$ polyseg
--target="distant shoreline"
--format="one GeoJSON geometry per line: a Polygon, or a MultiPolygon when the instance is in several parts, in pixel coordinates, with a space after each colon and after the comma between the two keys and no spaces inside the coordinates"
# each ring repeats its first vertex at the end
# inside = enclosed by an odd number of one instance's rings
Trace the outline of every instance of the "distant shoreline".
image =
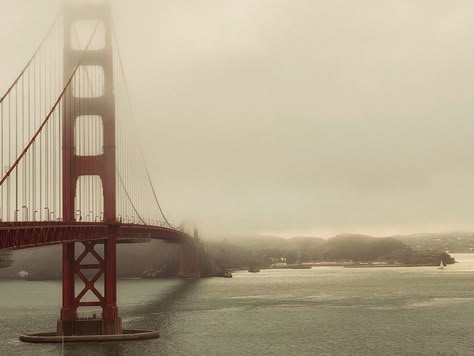
{"type": "Polygon", "coordinates": [[[436,267],[439,265],[427,264],[347,264],[342,266],[345,268],[375,268],[394,267],[436,267]]]}

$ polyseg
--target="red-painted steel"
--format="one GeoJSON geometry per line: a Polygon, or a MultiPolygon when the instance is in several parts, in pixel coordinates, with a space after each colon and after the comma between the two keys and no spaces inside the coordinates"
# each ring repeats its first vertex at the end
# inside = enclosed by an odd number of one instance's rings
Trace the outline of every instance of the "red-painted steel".
{"type": "MultiPolygon", "coordinates": [[[[77,6],[68,3],[65,7],[64,24],[64,78],[67,78],[77,65],[76,60],[79,52],[86,58],[87,64],[102,68],[104,77],[102,95],[95,97],[74,96],[74,89],[70,87],[73,100],[68,110],[63,111],[63,221],[68,222],[75,222],[75,202],[78,179],[82,176],[95,175],[100,177],[104,199],[103,218],[104,222],[110,224],[116,221],[116,188],[115,101],[113,82],[113,65],[111,31],[109,4],[93,5],[88,4],[77,6]],[[100,155],[88,156],[79,156],[76,150],[78,146],[74,133],[79,115],[97,115],[101,118],[103,130],[103,151],[100,155]],[[84,19],[91,19],[97,22],[95,29],[101,22],[104,26],[105,46],[101,49],[75,50],[72,45],[73,24],[84,19]]],[[[77,308],[85,305],[80,302],[83,295],[90,290],[100,298],[98,302],[102,309],[102,334],[120,334],[122,330],[116,302],[116,258],[117,226],[111,224],[107,230],[106,238],[103,242],[103,255],[100,259],[101,268],[92,281],[87,281],[82,273],[81,259],[76,260],[70,250],[74,250],[73,242],[66,244],[64,248],[63,270],[69,271],[73,268],[74,274],[63,274],[63,304],[60,321],[58,321],[58,331],[71,335],[76,334],[77,308]],[[76,296],[75,287],[75,278],[77,274],[85,283],[83,290],[76,296]],[[104,296],[100,295],[94,285],[98,278],[103,275],[104,296]]],[[[84,256],[90,254],[97,258],[99,257],[93,248],[95,244],[87,242],[84,256]]]]}
{"type": "Polygon", "coordinates": [[[200,251],[198,247],[193,241],[189,243],[182,243],[181,247],[179,271],[179,276],[182,278],[200,278],[201,274],[200,263],[200,251]]]}
{"type": "MultiPolygon", "coordinates": [[[[147,169],[146,175],[159,210],[169,227],[146,225],[152,219],[142,219],[116,166],[116,122],[113,68],[111,15],[108,2],[97,4],[76,4],[67,1],[64,6],[63,86],[59,95],[51,104],[48,112],[44,101],[45,118],[35,130],[23,149],[16,153],[13,164],[9,163],[4,176],[0,176],[0,186],[6,189],[7,214],[0,215],[0,249],[25,249],[59,244],[63,244],[62,307],[57,326],[58,335],[122,334],[122,328],[117,306],[116,245],[120,242],[155,239],[181,243],[180,277],[200,278],[200,249],[196,229],[194,238],[170,226],[160,206],[147,169]],[[102,123],[101,139],[97,130],[82,137],[91,146],[101,146],[101,151],[95,154],[81,150],[76,133],[80,116],[88,118],[99,116],[102,123]],[[84,20],[93,20],[97,22],[84,50],[73,48],[71,40],[74,34],[73,24],[84,20]],[[117,175],[135,214],[143,224],[122,223],[136,220],[117,210],[117,175]],[[51,128],[57,127],[59,133],[61,125],[48,126],[58,115],[62,120],[62,154],[50,152],[50,147],[42,147],[41,142],[48,142],[55,133],[51,128]],[[78,187],[80,178],[86,176],[99,176],[102,188],[101,194],[89,187],[91,194],[85,194],[78,187]],[[90,320],[79,319],[77,310],[81,307],[100,307],[103,311],[101,317],[90,320]],[[88,201],[89,197],[96,203],[85,220],[92,220],[101,222],[82,222],[81,199],[88,201]],[[91,49],[89,47],[100,24],[104,30],[104,47],[91,49]],[[62,162],[62,174],[49,179],[50,165],[57,160],[62,162]],[[45,166],[39,165],[39,185],[27,184],[35,181],[35,163],[46,152],[45,166]],[[25,178],[27,173],[17,174],[21,167],[26,173],[28,166],[26,158],[31,158],[33,175],[29,182],[25,178]],[[61,186],[56,184],[57,180],[62,180],[62,199],[57,199],[48,190],[61,186]],[[10,183],[14,179],[14,205],[10,204],[10,183]],[[9,221],[12,207],[15,222],[2,222],[3,216],[9,221]],[[76,279],[84,282],[84,288],[76,290],[76,279]],[[39,220],[43,220],[42,214],[43,208],[46,212],[46,221],[35,221],[39,209],[39,220]],[[95,296],[95,300],[82,300],[90,292],[95,296]],[[86,66],[98,68],[91,77],[86,66]],[[90,96],[83,96],[86,84],[90,90],[90,96]],[[19,222],[19,212],[24,212],[23,221],[19,222]],[[77,244],[85,249],[78,255],[77,244]],[[103,282],[103,292],[95,284],[103,282]],[[33,149],[39,141],[39,154],[33,149]],[[103,81],[94,77],[100,76],[98,72],[103,73],[103,81]],[[33,199],[27,203],[28,194],[33,199]],[[29,221],[30,211],[34,221],[29,221]],[[62,206],[62,217],[58,212],[62,206]],[[24,180],[18,184],[18,177],[24,180]]],[[[11,131],[18,130],[18,122],[25,126],[23,111],[21,120],[17,119],[18,111],[12,116],[8,109],[8,135],[2,133],[1,137],[9,137],[11,131]]],[[[139,202],[146,195],[142,189],[134,193],[139,202]]],[[[7,97],[19,80],[17,79],[0,101],[7,97]]],[[[18,151],[18,137],[24,137],[17,134],[14,151],[18,151]]],[[[24,69],[18,78],[27,73],[29,81],[30,72],[24,69]]],[[[3,189],[0,203],[4,202],[3,189]]],[[[61,145],[59,143],[55,146],[57,151],[61,145]]],[[[134,170],[127,168],[125,174],[134,170]]],[[[15,104],[18,94],[15,89],[15,104]]],[[[22,81],[21,93],[25,89],[22,81]]],[[[40,85],[40,90],[47,90],[40,85]]]]}
{"type": "Polygon", "coordinates": [[[114,232],[118,242],[122,241],[158,239],[175,243],[179,243],[192,240],[192,237],[178,230],[157,226],[130,224],[79,223],[81,222],[66,223],[59,222],[32,222],[0,223],[0,250],[5,249],[24,249],[68,243],[109,239],[114,232]]]}

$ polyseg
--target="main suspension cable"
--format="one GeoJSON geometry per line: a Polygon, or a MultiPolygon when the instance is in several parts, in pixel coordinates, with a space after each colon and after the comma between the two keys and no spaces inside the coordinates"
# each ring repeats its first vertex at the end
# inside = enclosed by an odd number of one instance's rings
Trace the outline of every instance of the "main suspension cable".
{"type": "Polygon", "coordinates": [[[28,143],[24,148],[20,154],[9,168],[3,177],[0,181],[0,186],[7,180],[10,175],[17,167],[22,158],[23,158],[35,141],[47,123],[66,92],[83,60],[88,49],[97,30],[99,24],[98,20],[85,49],[83,51],[79,60],[71,74],[63,89],[45,118],[33,136],[28,143]]]}
{"type": "Polygon", "coordinates": [[[117,168],[117,174],[119,178],[119,180],[121,184],[124,189],[126,195],[134,211],[138,217],[144,225],[147,225],[144,220],[138,212],[133,202],[127,189],[126,188],[119,171],[117,168]]]}
{"type": "Polygon", "coordinates": [[[50,34],[53,30],[62,12],[59,12],[55,17],[52,24],[48,30],[45,36],[42,40],[37,48],[31,57],[21,71],[14,81],[4,94],[0,99],[1,104],[4,100],[16,85],[23,76],[26,71],[35,58],[38,53],[42,47],[43,45],[49,37],[50,34]]]}
{"type": "MultiPolygon", "coordinates": [[[[113,37],[115,41],[119,63],[122,75],[124,82],[127,99],[129,103],[131,110],[131,114],[133,123],[135,124],[135,118],[129,89],[121,56],[120,50],[118,44],[117,37],[113,20],[112,21],[112,26],[113,37]]],[[[179,227],[172,225],[166,217],[162,208],[159,202],[156,192],[154,188],[148,168],[146,163],[141,145],[138,140],[138,147],[141,159],[143,161],[147,177],[149,183],[157,206],[164,220],[168,226],[175,229],[179,228],[179,227]]]]}

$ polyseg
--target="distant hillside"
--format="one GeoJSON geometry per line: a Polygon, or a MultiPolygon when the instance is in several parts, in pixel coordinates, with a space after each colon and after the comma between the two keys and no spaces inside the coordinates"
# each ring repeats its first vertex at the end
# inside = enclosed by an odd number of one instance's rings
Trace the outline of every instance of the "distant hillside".
{"type": "Polygon", "coordinates": [[[310,259],[317,251],[321,251],[327,244],[327,240],[315,237],[296,237],[288,239],[277,237],[256,236],[247,236],[242,238],[236,237],[229,239],[206,241],[207,250],[213,259],[218,263],[229,268],[235,268],[257,264],[265,264],[269,259],[281,257],[286,259],[288,263],[293,263],[310,259]]]}
{"type": "Polygon", "coordinates": [[[255,236],[247,236],[240,238],[234,235],[232,239],[212,240],[206,243],[208,251],[212,258],[223,266],[230,268],[237,268],[254,265],[267,266],[278,260],[285,261],[290,264],[294,263],[315,262],[342,262],[346,261],[365,262],[382,261],[392,263],[415,264],[439,264],[440,257],[447,263],[454,263],[448,254],[443,254],[445,248],[413,248],[408,242],[413,240],[403,240],[398,237],[375,237],[358,234],[345,234],[326,239],[315,237],[297,237],[286,239],[277,237],[255,236]]]}
{"type": "MultiPolygon", "coordinates": [[[[315,261],[386,261],[415,264],[422,260],[426,263],[439,263],[439,257],[443,251],[458,252],[471,252],[474,245],[474,233],[456,233],[438,234],[418,234],[388,237],[375,237],[357,234],[346,234],[327,239],[316,237],[301,237],[285,238],[273,236],[230,235],[220,238],[216,236],[204,240],[207,252],[216,264],[228,268],[243,268],[253,265],[268,265],[278,260],[285,260],[288,264],[315,261]]],[[[163,265],[177,264],[179,253],[179,246],[158,241],[146,243],[118,245],[118,277],[137,277],[147,270],[159,270],[163,265]]],[[[61,278],[61,259],[62,251],[60,246],[55,246],[14,252],[12,256],[14,262],[11,266],[0,269],[0,278],[15,277],[21,269],[30,272],[34,278],[61,278]]]]}
{"type": "Polygon", "coordinates": [[[0,268],[5,268],[11,266],[11,265],[13,262],[11,255],[11,252],[7,251],[0,251],[0,268]]]}
{"type": "Polygon", "coordinates": [[[448,232],[444,233],[423,233],[406,235],[394,236],[394,238],[404,242],[415,250],[444,251],[448,251],[451,253],[470,253],[474,252],[474,233],[468,232],[448,232]]]}

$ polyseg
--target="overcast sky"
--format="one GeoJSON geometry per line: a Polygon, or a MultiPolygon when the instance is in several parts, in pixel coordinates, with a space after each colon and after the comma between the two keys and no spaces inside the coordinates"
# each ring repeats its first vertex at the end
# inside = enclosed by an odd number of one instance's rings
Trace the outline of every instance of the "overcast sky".
{"type": "MultiPolygon", "coordinates": [[[[474,229],[474,2],[470,0],[188,0],[113,0],[114,14],[120,46],[148,164],[163,207],[173,221],[178,222],[183,218],[194,218],[205,232],[248,233],[326,236],[348,231],[380,235],[398,233],[474,229]]],[[[58,10],[60,0],[0,0],[0,92],[4,92],[38,44],[58,10]]]]}

